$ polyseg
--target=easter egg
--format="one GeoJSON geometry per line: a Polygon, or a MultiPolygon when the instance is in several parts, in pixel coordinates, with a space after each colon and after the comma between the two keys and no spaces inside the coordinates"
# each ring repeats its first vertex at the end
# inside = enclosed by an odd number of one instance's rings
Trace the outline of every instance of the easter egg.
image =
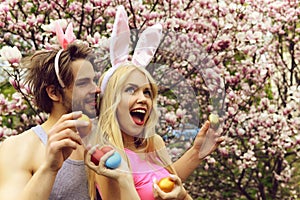
{"type": "Polygon", "coordinates": [[[87,115],[83,114],[82,115],[80,118],[77,119],[80,120],[89,122],[89,125],[87,126],[81,127],[77,127],[77,129],[81,138],[83,138],[88,135],[91,131],[92,129],[92,125],[91,121],[87,115]]]}
{"type": "Polygon", "coordinates": [[[218,115],[214,114],[210,114],[209,116],[209,120],[211,124],[215,124],[214,125],[219,123],[219,119],[218,115]]]}
{"type": "Polygon", "coordinates": [[[101,150],[97,149],[95,151],[91,156],[91,161],[96,165],[98,165],[101,158],[104,154],[101,150]]]}
{"type": "Polygon", "coordinates": [[[208,118],[211,124],[211,125],[216,126],[219,124],[219,116],[216,114],[212,114],[212,112],[209,116],[209,118],[208,118]]]}
{"type": "Polygon", "coordinates": [[[159,186],[161,190],[167,193],[172,191],[175,185],[174,181],[171,180],[170,177],[165,177],[159,180],[161,181],[158,182],[158,186],[159,186]]]}
{"type": "MultiPolygon", "coordinates": [[[[94,153],[93,153],[91,157],[91,161],[96,165],[99,165],[99,162],[102,156],[113,149],[114,148],[107,146],[105,146],[100,149],[96,149],[94,153]]],[[[116,164],[113,163],[117,163],[117,158],[113,157],[114,155],[115,154],[111,155],[107,160],[106,159],[105,166],[107,161],[108,161],[108,166],[111,166],[112,169],[117,168],[115,166],[114,168],[112,167],[116,165],[116,164]]],[[[116,151],[115,153],[117,153],[116,151]]]]}
{"type": "Polygon", "coordinates": [[[106,160],[105,165],[107,168],[114,169],[120,166],[121,162],[121,156],[118,152],[114,152],[114,154],[112,155],[106,160]]]}
{"type": "Polygon", "coordinates": [[[99,149],[101,149],[101,150],[104,154],[112,150],[113,150],[113,148],[109,146],[105,146],[99,149]]]}

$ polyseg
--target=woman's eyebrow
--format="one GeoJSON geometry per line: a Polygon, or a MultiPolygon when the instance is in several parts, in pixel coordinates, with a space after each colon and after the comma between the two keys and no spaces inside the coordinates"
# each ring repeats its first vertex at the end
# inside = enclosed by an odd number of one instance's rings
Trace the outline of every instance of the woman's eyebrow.
{"type": "Polygon", "coordinates": [[[137,87],[139,86],[133,83],[129,83],[125,86],[130,86],[137,87]]]}

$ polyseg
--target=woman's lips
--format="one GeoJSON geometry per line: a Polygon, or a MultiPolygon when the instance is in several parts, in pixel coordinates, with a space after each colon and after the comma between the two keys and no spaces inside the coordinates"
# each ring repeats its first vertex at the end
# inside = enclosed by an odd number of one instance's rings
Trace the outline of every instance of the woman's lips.
{"type": "Polygon", "coordinates": [[[143,109],[138,108],[140,109],[135,109],[130,111],[130,116],[131,114],[132,119],[135,123],[135,124],[140,126],[143,125],[144,125],[145,121],[144,121],[146,113],[146,111],[147,110],[143,109]]]}

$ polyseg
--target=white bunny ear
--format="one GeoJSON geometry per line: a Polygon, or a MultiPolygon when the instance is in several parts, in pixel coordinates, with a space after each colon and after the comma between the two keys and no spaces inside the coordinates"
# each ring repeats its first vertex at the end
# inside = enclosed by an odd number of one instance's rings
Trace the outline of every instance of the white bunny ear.
{"type": "Polygon", "coordinates": [[[132,58],[132,63],[141,67],[146,67],[150,62],[154,55],[156,51],[158,46],[159,46],[162,34],[162,28],[161,24],[156,24],[150,27],[149,27],[145,30],[144,30],[139,39],[135,49],[134,54],[132,58]]]}
{"type": "Polygon", "coordinates": [[[126,62],[128,58],[129,46],[130,36],[130,32],[128,24],[128,17],[126,12],[123,6],[119,6],[117,9],[115,21],[113,27],[113,31],[111,36],[110,47],[110,58],[112,66],[113,67],[114,67],[120,63],[126,62]]]}

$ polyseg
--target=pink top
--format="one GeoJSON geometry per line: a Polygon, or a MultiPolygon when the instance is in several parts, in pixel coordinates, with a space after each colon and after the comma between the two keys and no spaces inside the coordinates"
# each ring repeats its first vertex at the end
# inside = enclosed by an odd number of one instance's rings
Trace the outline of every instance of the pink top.
{"type": "Polygon", "coordinates": [[[136,189],[139,195],[142,200],[154,200],[153,189],[153,179],[156,178],[156,180],[160,180],[160,179],[168,176],[171,174],[163,167],[165,166],[160,166],[151,162],[152,161],[147,161],[143,159],[136,153],[130,150],[125,148],[125,151],[129,159],[132,170],[133,177],[136,189]]]}

